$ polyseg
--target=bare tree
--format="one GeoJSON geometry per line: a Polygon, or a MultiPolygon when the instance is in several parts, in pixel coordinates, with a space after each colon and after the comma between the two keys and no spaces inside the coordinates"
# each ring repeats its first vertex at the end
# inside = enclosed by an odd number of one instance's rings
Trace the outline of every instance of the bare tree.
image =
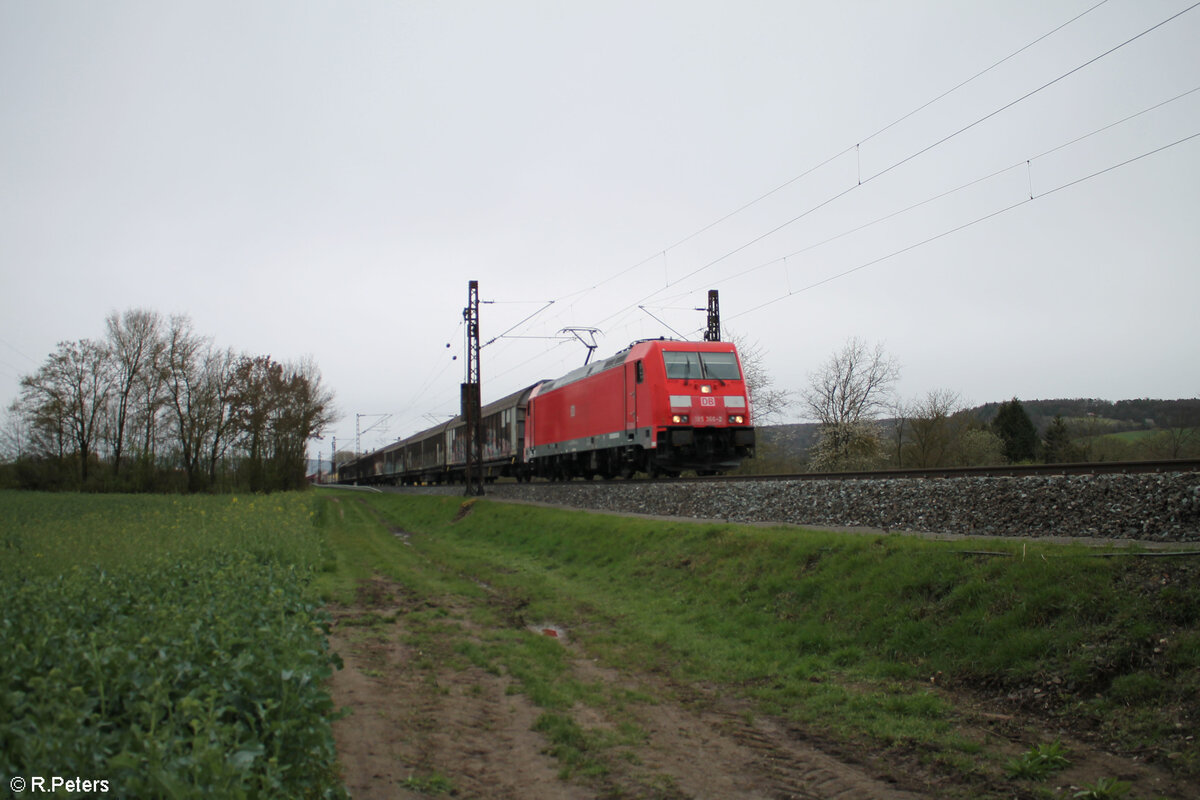
{"type": "Polygon", "coordinates": [[[1200,405],[1194,401],[1180,401],[1168,412],[1163,416],[1164,428],[1149,439],[1148,446],[1153,457],[1174,459],[1186,457],[1189,453],[1197,450],[1200,443],[1200,405]]]}
{"type": "Polygon", "coordinates": [[[955,443],[955,464],[961,466],[971,466],[994,465],[1004,463],[1003,441],[993,432],[985,427],[979,427],[968,424],[967,428],[955,443]]]}
{"type": "Polygon", "coordinates": [[[42,456],[64,459],[68,451],[68,439],[65,422],[65,414],[58,400],[40,393],[34,394],[22,388],[22,396],[13,402],[9,409],[14,413],[19,415],[25,435],[24,440],[24,454],[42,456]]]}
{"type": "Polygon", "coordinates": [[[967,421],[961,413],[963,409],[958,394],[949,390],[932,390],[925,397],[909,403],[905,415],[906,424],[903,435],[902,460],[901,465],[925,468],[947,466],[954,460],[956,442],[966,430],[967,421]]]}
{"type": "Polygon", "coordinates": [[[89,462],[97,448],[105,409],[111,389],[111,368],[109,351],[101,344],[84,339],[74,342],[61,342],[35,374],[21,378],[22,404],[29,419],[51,438],[57,438],[60,455],[64,454],[68,443],[80,459],[80,480],[87,482],[89,462]]]}
{"type": "Polygon", "coordinates": [[[136,402],[133,411],[133,421],[139,436],[138,448],[140,457],[152,464],[162,437],[161,431],[167,400],[165,385],[167,372],[166,365],[167,340],[160,321],[159,331],[153,343],[144,367],[140,372],[135,386],[136,402]]]}
{"type": "Polygon", "coordinates": [[[75,486],[87,483],[93,462],[108,460],[115,476],[139,452],[138,472],[115,486],[145,488],[172,482],[175,468],[182,465],[190,491],[216,486],[222,467],[237,468],[244,455],[240,448],[249,443],[250,459],[270,460],[273,480],[253,486],[268,490],[302,487],[306,474],[306,443],[320,435],[334,417],[332,392],[322,385],[318,369],[310,359],[280,364],[267,357],[251,358],[214,347],[211,339],[197,334],[187,316],[174,316],[165,322],[156,312],[134,309],[106,317],[106,344],[88,340],[62,342],[36,373],[21,378],[21,396],[11,404],[0,431],[0,458],[32,457],[45,465],[29,472],[32,483],[42,486],[75,486]],[[169,446],[175,459],[164,471],[152,463],[157,446],[169,446]],[[73,455],[79,457],[79,469],[72,479],[73,455]]]}
{"type": "Polygon", "coordinates": [[[775,388],[774,377],[765,364],[766,353],[758,342],[751,343],[741,334],[732,334],[728,338],[736,347],[740,357],[744,379],[752,406],[755,424],[769,424],[778,422],[792,401],[787,391],[775,388]]]}
{"type": "Polygon", "coordinates": [[[161,317],[157,313],[143,309],[129,309],[122,314],[112,311],[105,320],[108,346],[112,354],[113,374],[113,404],[110,437],[113,456],[113,473],[119,476],[132,404],[137,399],[134,394],[140,385],[146,382],[146,372],[154,368],[155,352],[160,340],[161,317]]]}
{"type": "Polygon", "coordinates": [[[884,349],[881,343],[871,347],[856,337],[851,337],[840,351],[834,353],[819,370],[810,376],[812,383],[803,396],[803,400],[813,419],[823,424],[853,423],[872,420],[889,405],[894,384],[899,376],[899,365],[884,349]]]}
{"type": "Polygon", "coordinates": [[[194,333],[190,318],[183,316],[172,316],[166,338],[163,368],[164,387],[175,430],[175,438],[180,449],[190,491],[200,488],[201,476],[201,459],[211,435],[213,397],[206,377],[205,360],[211,347],[210,340],[194,333]]]}
{"type": "Polygon", "coordinates": [[[283,380],[279,388],[279,413],[275,421],[275,456],[283,467],[283,489],[300,489],[306,476],[307,441],[319,437],[336,417],[332,391],[322,385],[319,369],[311,359],[304,359],[297,363],[285,365],[281,375],[283,380]]]}
{"type": "Polygon", "coordinates": [[[171,319],[165,347],[163,371],[165,392],[190,489],[201,489],[203,476],[207,475],[210,486],[215,483],[217,466],[233,441],[234,416],[231,407],[234,396],[237,358],[232,350],[215,350],[210,339],[194,334],[188,317],[176,316],[171,319]]]}
{"type": "Polygon", "coordinates": [[[238,358],[230,348],[219,352],[210,348],[205,356],[204,365],[205,390],[212,399],[208,409],[210,416],[210,433],[208,445],[208,470],[210,485],[215,484],[217,466],[234,441],[235,419],[232,407],[235,391],[236,369],[238,358]]]}
{"type": "Polygon", "coordinates": [[[251,489],[260,490],[300,488],[305,478],[306,446],[309,439],[319,436],[334,418],[332,393],[322,385],[319,370],[310,359],[294,364],[281,364],[265,356],[254,358],[243,358],[238,365],[235,407],[240,444],[244,454],[243,471],[251,489]]]}
{"type": "Polygon", "coordinates": [[[17,461],[29,452],[30,442],[29,425],[22,406],[19,400],[15,400],[6,408],[3,425],[0,425],[0,461],[17,461]]]}
{"type": "Polygon", "coordinates": [[[881,458],[879,436],[874,420],[891,404],[894,385],[899,376],[899,365],[884,349],[882,343],[872,347],[854,336],[815,372],[810,375],[811,384],[801,398],[810,417],[820,423],[820,436],[812,461],[816,469],[840,469],[871,466],[881,458]]]}

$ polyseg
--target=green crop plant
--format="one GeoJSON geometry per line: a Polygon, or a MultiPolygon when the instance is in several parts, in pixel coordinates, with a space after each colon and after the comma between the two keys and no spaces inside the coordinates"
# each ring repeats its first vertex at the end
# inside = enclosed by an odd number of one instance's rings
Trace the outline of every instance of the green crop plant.
{"type": "Polygon", "coordinates": [[[1083,787],[1071,796],[1077,800],[1118,800],[1128,795],[1132,788],[1130,783],[1111,778],[1100,778],[1094,783],[1083,787]]]}
{"type": "Polygon", "coordinates": [[[329,723],[335,713],[324,684],[338,660],[327,650],[328,617],[314,602],[311,584],[316,570],[329,555],[314,524],[312,500],[295,494],[266,497],[131,497],[0,493],[6,556],[0,564],[0,626],[6,647],[0,648],[0,774],[28,775],[51,766],[60,773],[106,779],[114,797],[343,797],[329,723]]]}
{"type": "Polygon", "coordinates": [[[1006,773],[1013,778],[1043,781],[1052,774],[1066,768],[1070,763],[1066,756],[1066,751],[1059,739],[1053,742],[1034,746],[1017,758],[1010,760],[1006,766],[1006,773]]]}

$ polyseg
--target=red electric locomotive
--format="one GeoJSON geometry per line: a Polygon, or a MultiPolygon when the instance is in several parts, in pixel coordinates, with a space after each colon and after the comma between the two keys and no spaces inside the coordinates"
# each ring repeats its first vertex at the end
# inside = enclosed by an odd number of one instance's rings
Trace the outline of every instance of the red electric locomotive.
{"type": "Polygon", "coordinates": [[[527,474],[557,478],[630,476],[638,470],[653,475],[676,475],[689,468],[706,475],[731,469],[753,454],[755,441],[749,398],[736,348],[730,343],[653,340],[638,342],[609,359],[576,370],[559,379],[538,384],[529,394],[523,456],[527,474]]]}
{"type": "MultiPolygon", "coordinates": [[[[507,476],[525,480],[536,477],[556,478],[632,476],[636,471],[656,475],[677,475],[688,468],[707,475],[732,469],[753,453],[755,441],[749,398],[735,346],[724,342],[642,341],[606,360],[580,368],[556,380],[539,382],[482,408],[484,449],[481,467],[485,481],[507,476]]],[[[461,416],[338,466],[339,480],[344,483],[370,484],[452,483],[466,480],[465,421],[461,416]]]]}

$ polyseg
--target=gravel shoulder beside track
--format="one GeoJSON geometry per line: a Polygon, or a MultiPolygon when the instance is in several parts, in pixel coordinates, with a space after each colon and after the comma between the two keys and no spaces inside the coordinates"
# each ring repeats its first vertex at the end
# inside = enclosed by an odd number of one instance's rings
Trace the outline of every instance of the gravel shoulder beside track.
{"type": "Polygon", "coordinates": [[[928,535],[1050,538],[1077,541],[1132,542],[1176,545],[1200,542],[1200,473],[1077,475],[940,479],[903,478],[835,480],[781,480],[742,482],[673,482],[494,484],[486,492],[495,499],[536,502],[581,509],[681,518],[823,527],[850,530],[919,532],[928,535]]]}

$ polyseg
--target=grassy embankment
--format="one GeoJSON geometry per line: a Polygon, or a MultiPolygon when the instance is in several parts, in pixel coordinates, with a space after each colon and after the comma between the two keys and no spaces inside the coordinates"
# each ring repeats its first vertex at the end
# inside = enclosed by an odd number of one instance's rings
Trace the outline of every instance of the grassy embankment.
{"type": "Polygon", "coordinates": [[[464,516],[462,498],[343,494],[320,511],[338,562],[317,581],[324,597],[348,599],[358,580],[381,573],[408,587],[410,596],[431,599],[426,608],[405,617],[426,652],[510,675],[545,712],[538,725],[550,738],[566,772],[603,772],[605,760],[640,737],[635,725],[615,733],[582,729],[570,713],[575,703],[618,707],[631,698],[574,679],[555,643],[524,629],[550,621],[565,626],[588,653],[619,669],[657,673],[681,691],[698,682],[754,700],[761,712],[793,718],[819,735],[914,757],[974,784],[998,787],[1019,780],[1027,791],[1046,792],[988,742],[962,734],[948,693],[963,688],[1026,703],[1025,710],[1056,720],[1049,726],[1094,736],[1194,777],[1200,765],[1191,735],[1200,721],[1200,587],[1196,559],[1098,558],[1080,546],[988,542],[986,556],[977,542],[937,542],[899,536],[870,536],[626,519],[480,501],[464,516]],[[452,596],[488,633],[481,638],[450,622],[443,598],[452,596]],[[410,534],[406,543],[385,531],[378,518],[410,534]]]}
{"type": "Polygon", "coordinates": [[[186,497],[0,493],[0,772],[6,784],[12,776],[53,775],[108,782],[108,791],[84,790],[87,795],[138,797],[342,797],[329,718],[334,710],[323,683],[333,666],[324,642],[328,626],[311,587],[314,574],[333,559],[314,523],[314,497],[301,495],[258,497],[186,497]]]}

